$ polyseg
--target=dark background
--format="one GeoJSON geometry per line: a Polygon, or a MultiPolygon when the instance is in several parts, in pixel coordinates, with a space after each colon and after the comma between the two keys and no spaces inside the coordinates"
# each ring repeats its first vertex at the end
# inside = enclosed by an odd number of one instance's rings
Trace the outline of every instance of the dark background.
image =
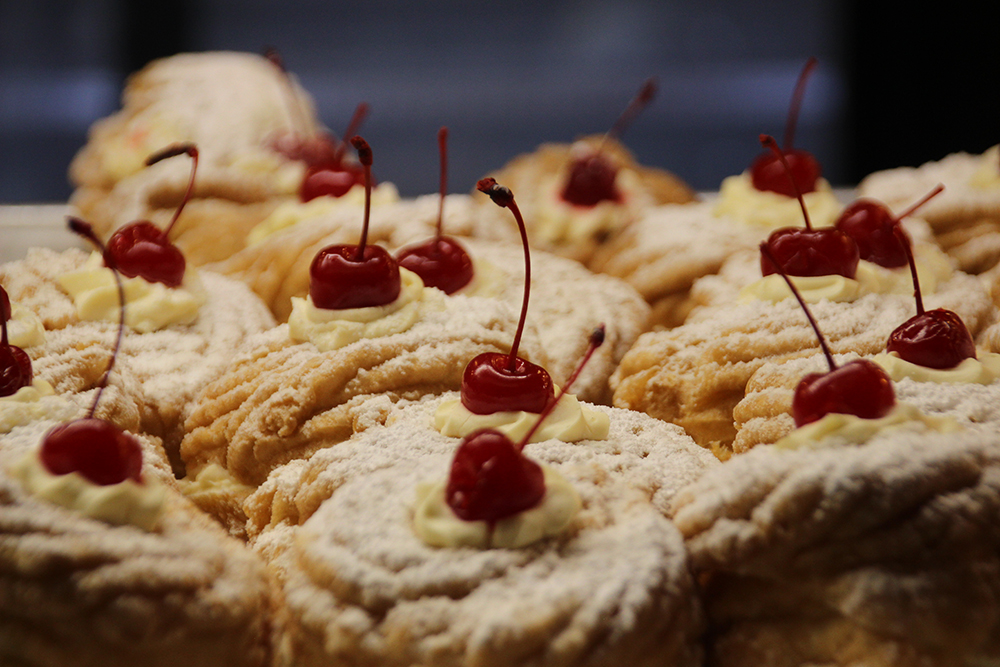
{"type": "Polygon", "coordinates": [[[656,76],[660,94],[623,137],[640,161],[672,170],[699,190],[715,190],[723,177],[742,171],[758,151],[761,131],[781,137],[792,87],[807,57],[818,56],[820,65],[808,86],[795,145],[816,153],[833,185],[850,186],[875,169],[919,164],[958,150],[981,152],[998,141],[1000,48],[992,12],[978,12],[974,3],[957,12],[856,2],[646,0],[516,1],[485,4],[452,0],[432,2],[214,0],[164,2],[0,0],[0,203],[58,202],[70,195],[65,170],[93,121],[116,110],[125,76],[154,58],[179,52],[225,49],[255,51],[274,45],[316,100],[324,123],[339,134],[359,101],[369,101],[372,111],[362,130],[376,152],[378,177],[394,182],[405,196],[437,189],[436,130],[449,125],[452,191],[470,190],[479,176],[545,141],[569,141],[580,135],[606,131],[646,77],[656,76]]]}

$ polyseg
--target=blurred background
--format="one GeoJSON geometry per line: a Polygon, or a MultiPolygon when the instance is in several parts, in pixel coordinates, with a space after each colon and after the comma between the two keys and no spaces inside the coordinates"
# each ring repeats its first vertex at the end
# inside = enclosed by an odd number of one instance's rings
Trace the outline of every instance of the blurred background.
{"type": "Polygon", "coordinates": [[[716,190],[723,177],[743,171],[760,149],[756,138],[763,131],[781,139],[794,82],[809,55],[821,63],[808,85],[795,144],[816,154],[834,186],[850,186],[875,169],[919,164],[958,150],[981,152],[999,140],[1000,96],[994,91],[1000,56],[995,37],[997,25],[973,8],[949,13],[898,9],[899,3],[769,0],[750,3],[727,0],[516,0],[486,4],[452,0],[435,2],[212,0],[0,1],[0,203],[61,202],[70,195],[66,169],[92,122],[117,110],[124,79],[152,59],[184,51],[278,49],[286,63],[315,98],[324,123],[341,133],[358,102],[367,101],[373,109],[361,131],[376,151],[378,178],[393,181],[405,196],[433,192],[437,186],[436,129],[450,126],[451,191],[471,190],[477,178],[544,141],[566,141],[607,130],[646,78],[657,77],[659,95],[622,138],[641,162],[671,170],[699,190],[716,190]]]}

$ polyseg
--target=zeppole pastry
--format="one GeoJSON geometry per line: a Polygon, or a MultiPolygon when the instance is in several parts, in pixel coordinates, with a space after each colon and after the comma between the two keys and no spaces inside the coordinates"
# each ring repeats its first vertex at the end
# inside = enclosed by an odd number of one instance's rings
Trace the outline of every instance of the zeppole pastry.
{"type": "MultiPolygon", "coordinates": [[[[744,253],[733,256],[716,276],[701,278],[693,290],[706,305],[693,311],[687,323],[670,331],[644,333],[626,356],[612,378],[615,406],[636,409],[683,426],[698,442],[714,448],[722,457],[729,457],[736,434],[732,412],[745,395],[748,379],[766,362],[815,354],[816,338],[780,274],[776,273],[774,263],[758,254],[744,253]]],[[[762,248],[771,247],[774,238],[784,267],[806,300],[814,303],[811,310],[835,353],[873,354],[882,351],[889,334],[912,314],[912,282],[907,268],[888,268],[860,258],[859,244],[839,227],[797,231],[790,228],[776,231],[762,248]],[[829,240],[833,250],[811,245],[816,237],[829,240]]],[[[957,312],[974,336],[992,319],[994,307],[977,278],[956,272],[928,246],[917,246],[917,263],[929,308],[944,307],[957,312]]],[[[880,261],[906,239],[879,235],[878,251],[869,256],[880,261]]]]}
{"type": "Polygon", "coordinates": [[[361,188],[352,189],[361,170],[347,158],[345,147],[320,127],[308,94],[272,59],[247,53],[218,52],[182,54],[155,61],[130,78],[123,95],[123,109],[93,126],[87,143],[70,166],[70,178],[76,188],[70,202],[81,216],[92,221],[103,239],[116,229],[134,220],[150,220],[163,228],[188,187],[186,173],[178,163],[166,162],[145,168],[146,158],[169,144],[183,142],[198,144],[203,165],[189,206],[176,226],[174,240],[196,266],[224,258],[246,245],[248,233],[282,205],[302,201],[306,180],[320,171],[319,181],[332,174],[334,183],[307,189],[306,197],[332,200],[344,196],[355,202],[361,197],[361,188]]]}
{"type": "MultiPolygon", "coordinates": [[[[543,144],[533,153],[518,156],[489,176],[506,185],[520,196],[532,246],[588,264],[596,251],[639,218],[647,208],[661,204],[691,202],[697,200],[694,191],[679,178],[663,170],[639,165],[617,139],[636,113],[652,99],[655,89],[651,79],[644,86],[609,133],[581,138],[572,144],[543,144]]],[[[491,206],[483,206],[476,217],[475,235],[485,238],[514,241],[516,237],[491,206]]]]}
{"type": "Polygon", "coordinates": [[[722,666],[882,665],[903,667],[920,664],[954,666],[985,663],[1000,656],[997,591],[1000,580],[999,537],[995,516],[1000,494],[995,427],[939,432],[922,421],[881,431],[855,444],[834,434],[802,442],[797,448],[762,445],[712,470],[679,495],[674,520],[684,535],[695,570],[706,582],[704,593],[713,635],[710,663],[722,666]]]}
{"type": "Polygon", "coordinates": [[[944,184],[945,192],[926,206],[921,214],[931,226],[938,242],[957,262],[960,269],[969,273],[979,274],[995,266],[1000,260],[1000,147],[995,146],[978,155],[961,152],[949,155],[936,162],[929,162],[916,168],[904,167],[876,172],[863,179],[857,188],[859,196],[875,198],[893,207],[902,205],[938,183],[944,184]]]}
{"type": "Polygon", "coordinates": [[[677,490],[717,463],[677,428],[638,414],[596,406],[582,406],[608,417],[607,437],[563,443],[558,433],[524,447],[523,458],[542,466],[545,482],[539,506],[494,520],[460,519],[450,508],[440,484],[458,464],[459,440],[439,434],[430,424],[448,396],[402,408],[384,425],[368,429],[340,445],[278,468],[247,502],[253,547],[270,562],[288,597],[295,665],[346,664],[525,665],[700,664],[701,611],[673,525],[663,519],[677,490]]]}

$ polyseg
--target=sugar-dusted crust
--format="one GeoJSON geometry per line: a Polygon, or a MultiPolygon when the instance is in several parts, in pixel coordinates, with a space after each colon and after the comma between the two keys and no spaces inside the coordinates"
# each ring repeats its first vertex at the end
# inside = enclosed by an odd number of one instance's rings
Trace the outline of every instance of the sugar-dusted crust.
{"type": "MultiPolygon", "coordinates": [[[[694,311],[686,324],[671,330],[642,334],[612,377],[615,406],[636,409],[682,426],[701,444],[712,447],[721,457],[729,456],[736,433],[733,410],[745,395],[748,380],[766,362],[813,355],[819,351],[817,339],[795,299],[786,299],[776,303],[758,301],[715,305],[694,311]]],[[[914,313],[911,295],[869,294],[852,303],[836,303],[824,300],[809,307],[834,352],[866,355],[881,352],[890,333],[914,313]]],[[[991,318],[995,308],[976,277],[958,273],[925,298],[926,308],[945,307],[957,312],[975,336],[991,318]]],[[[735,292],[739,281],[730,281],[725,269],[719,276],[705,277],[725,290],[735,292]]],[[[738,256],[731,261],[750,267],[753,260],[738,256]]],[[[748,273],[749,269],[740,269],[736,274],[748,273]]]]}
{"type": "MultiPolygon", "coordinates": [[[[248,336],[272,328],[274,319],[259,300],[243,283],[203,270],[199,275],[207,297],[194,324],[171,326],[163,330],[140,334],[127,329],[116,365],[116,374],[142,385],[141,394],[142,430],[164,439],[169,450],[175,452],[180,439],[183,420],[195,395],[228,365],[240,343],[248,336]]],[[[26,259],[0,265],[0,279],[13,299],[38,314],[53,345],[59,345],[63,354],[57,359],[39,362],[69,364],[59,381],[77,387],[92,387],[103,372],[115,340],[117,324],[102,322],[81,322],[71,299],[55,280],[60,274],[83,267],[87,254],[79,250],[70,250],[60,253],[45,249],[32,249],[26,259]],[[72,368],[84,376],[80,382],[72,380],[72,368]]]]}
{"type": "MultiPolygon", "coordinates": [[[[537,331],[550,364],[547,369],[557,383],[565,382],[585,354],[590,332],[602,322],[606,330],[605,344],[598,350],[578,380],[573,391],[586,401],[609,403],[608,378],[625,352],[647,325],[649,308],[635,290],[620,280],[593,274],[577,263],[542,251],[532,250],[532,283],[527,320],[537,331]]],[[[291,309],[291,296],[305,297],[309,288],[309,268],[316,253],[328,244],[357,242],[361,210],[344,207],[320,218],[302,222],[234,255],[229,260],[207,267],[245,281],[266,301],[279,321],[287,319],[291,309]]],[[[372,208],[368,241],[384,244],[394,252],[403,246],[433,238],[438,214],[438,197],[428,196],[372,208]]],[[[489,281],[483,293],[506,304],[514,312],[520,312],[523,295],[524,258],[521,246],[474,239],[458,238],[489,281]]],[[[451,194],[445,204],[444,228],[449,234],[467,231],[471,223],[471,197],[451,194]]]]}
{"type": "MultiPolygon", "coordinates": [[[[697,199],[694,191],[680,179],[666,171],[637,164],[631,154],[619,143],[602,135],[584,137],[577,142],[595,148],[602,145],[602,154],[623,172],[631,172],[639,186],[627,193],[619,223],[614,230],[602,231],[575,241],[553,241],[540,234],[536,229],[545,194],[551,185],[565,182],[571,160],[571,144],[544,144],[532,153],[517,156],[499,170],[488,174],[512,191],[524,217],[532,247],[537,248],[586,263],[602,245],[638,218],[645,209],[660,204],[693,202],[697,199]]],[[[476,236],[515,243],[518,239],[517,229],[511,224],[509,211],[500,209],[484,196],[476,198],[480,208],[476,220],[476,236]]]]}
{"type": "Polygon", "coordinates": [[[682,324],[693,304],[689,298],[689,290],[697,278],[717,272],[734,251],[755,247],[762,240],[763,232],[728,218],[712,215],[713,204],[707,202],[684,205],[664,205],[649,209],[642,217],[600,248],[589,265],[593,270],[621,278],[636,288],[652,306],[654,315],[651,324],[674,326],[682,324]]]}
{"type": "MultiPolygon", "coordinates": [[[[741,453],[761,443],[771,444],[791,432],[795,427],[791,406],[795,389],[806,374],[827,372],[828,366],[824,356],[816,355],[777,363],[769,362],[756,371],[747,383],[746,394],[734,409],[734,419],[738,430],[733,446],[734,453],[741,453]]],[[[987,385],[975,383],[932,383],[905,378],[892,383],[897,402],[916,406],[927,415],[947,415],[962,423],[987,425],[1000,430],[1000,381],[987,385]]],[[[839,364],[850,361],[855,355],[837,355],[834,360],[839,364]]]]}
{"type": "MultiPolygon", "coordinates": [[[[150,533],[131,526],[113,526],[33,497],[8,473],[9,467],[31,450],[53,423],[40,422],[0,437],[0,664],[34,666],[68,664],[84,667],[149,665],[166,667],[174,665],[264,667],[272,664],[280,616],[280,596],[260,560],[198,511],[171,487],[159,527],[150,533]]],[[[173,476],[159,444],[139,435],[144,454],[143,476],[175,488],[173,476]]]]}
{"type": "Polygon", "coordinates": [[[947,252],[958,261],[960,268],[966,272],[978,274],[996,265],[1000,258],[1000,187],[980,187],[970,184],[970,179],[990,161],[1000,170],[997,151],[995,147],[981,156],[962,152],[951,154],[938,161],[926,163],[917,168],[904,167],[876,172],[864,178],[857,188],[859,195],[879,199],[896,211],[903,210],[939,184],[944,184],[945,190],[920,209],[920,215],[930,223],[938,241],[947,252]]]}
{"type": "MultiPolygon", "coordinates": [[[[209,385],[192,406],[180,450],[190,477],[212,463],[222,466],[240,486],[212,505],[238,508],[249,487],[260,485],[274,467],[344,441],[356,431],[370,426],[373,421],[357,416],[367,398],[380,394],[409,399],[459,389],[464,368],[473,357],[484,352],[509,352],[517,322],[516,313],[493,299],[456,297],[444,301],[443,310],[430,310],[409,330],[396,334],[362,340],[333,351],[321,352],[311,343],[293,343],[286,324],[247,340],[239,356],[223,375],[209,385]]],[[[533,331],[527,330],[518,355],[544,365],[547,360],[533,331]]],[[[229,525],[235,531],[243,530],[241,521],[229,525]]]]}
{"type": "Polygon", "coordinates": [[[518,550],[435,549],[427,546],[413,533],[410,517],[418,483],[445,477],[457,441],[433,432],[427,425],[435,401],[396,413],[388,426],[370,429],[344,444],[278,470],[246,506],[262,510],[254,547],[265,555],[284,584],[292,620],[291,635],[296,665],[511,665],[700,665],[700,614],[684,552],[670,523],[660,519],[677,489],[713,463],[681,431],[647,418],[611,409],[612,434],[608,442],[535,443],[525,453],[558,469],[582,495],[584,508],[564,535],[518,550]]]}
{"type": "Polygon", "coordinates": [[[937,434],[912,430],[879,436],[861,446],[829,446],[806,450],[780,450],[763,445],[709,472],[679,495],[674,520],[685,536],[696,571],[710,578],[706,601],[715,631],[713,664],[726,665],[915,665],[961,665],[977,655],[999,655],[1000,528],[994,518],[1000,507],[1000,455],[994,429],[975,428],[959,433],[937,434]]]}

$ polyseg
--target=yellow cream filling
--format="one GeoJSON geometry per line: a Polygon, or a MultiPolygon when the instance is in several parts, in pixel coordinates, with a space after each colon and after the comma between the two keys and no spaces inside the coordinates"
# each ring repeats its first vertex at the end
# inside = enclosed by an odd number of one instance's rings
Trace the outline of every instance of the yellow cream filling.
{"type": "MultiPolygon", "coordinates": [[[[719,217],[729,217],[747,225],[768,229],[804,226],[801,207],[796,198],[754,188],[748,171],[725,178],[721,184],[718,199],[713,209],[713,214],[719,217]]],[[[815,192],[805,193],[803,197],[812,225],[818,227],[832,226],[843,208],[826,179],[819,179],[815,192]]]]}
{"type": "Polygon", "coordinates": [[[950,433],[963,429],[956,420],[947,416],[924,415],[917,407],[907,404],[898,403],[886,416],[876,419],[864,419],[853,415],[830,413],[818,420],[798,428],[775,443],[776,447],[789,449],[812,448],[822,447],[826,439],[836,438],[838,442],[853,444],[863,444],[880,432],[906,428],[918,424],[929,430],[942,433],[950,433]]]}
{"type": "Polygon", "coordinates": [[[34,496],[60,506],[113,525],[132,525],[147,531],[155,530],[163,510],[167,496],[165,487],[153,479],[146,479],[142,485],[130,479],[111,485],[97,485],[75,472],[63,475],[53,475],[44,467],[37,451],[26,454],[11,470],[12,475],[20,481],[25,489],[34,496]]]}
{"type": "MultiPolygon", "coordinates": [[[[196,271],[189,267],[185,273],[182,285],[175,289],[159,283],[151,283],[140,277],[122,279],[127,306],[125,323],[136,332],[147,333],[175,325],[192,324],[197,318],[200,307],[205,303],[206,297],[196,271]]],[[[118,290],[112,271],[104,266],[102,256],[95,252],[88,259],[83,268],[62,275],[57,278],[58,283],[72,297],[80,320],[118,322],[120,315],[118,290]]]]}
{"type": "Polygon", "coordinates": [[[121,180],[144,169],[146,159],[155,152],[174,143],[184,140],[183,132],[171,122],[161,113],[147,113],[140,119],[134,118],[129,121],[125,132],[111,135],[104,142],[95,142],[98,152],[98,160],[103,171],[115,181],[121,180]]]}
{"type": "Polygon", "coordinates": [[[201,496],[235,492],[245,496],[256,489],[238,481],[223,467],[216,463],[210,463],[199,470],[194,477],[189,477],[179,481],[182,493],[189,498],[196,498],[201,496]]]}
{"type": "Polygon", "coordinates": [[[979,166],[969,179],[969,185],[975,188],[986,190],[995,189],[1000,189],[1000,146],[994,146],[985,151],[979,160],[979,166]]]}
{"type": "MultiPolygon", "coordinates": [[[[521,411],[504,411],[486,415],[479,415],[471,412],[462,404],[460,398],[452,398],[442,402],[434,414],[434,426],[441,434],[451,437],[464,437],[481,429],[490,428],[502,432],[515,442],[519,442],[537,422],[539,414],[521,411]]],[[[564,394],[552,411],[533,434],[530,442],[538,442],[553,439],[569,442],[584,440],[602,440],[608,437],[610,425],[609,416],[582,403],[574,395],[564,394]]]]}
{"type": "Polygon", "coordinates": [[[21,388],[12,395],[0,398],[0,433],[8,433],[16,427],[44,419],[59,421],[71,418],[76,415],[78,408],[63,397],[55,395],[54,389],[48,382],[36,378],[31,385],[21,388]]]}
{"type": "Polygon", "coordinates": [[[456,516],[445,500],[446,480],[432,484],[428,483],[417,485],[417,503],[414,514],[414,530],[426,544],[435,547],[470,547],[482,549],[495,548],[519,548],[561,532],[568,526],[582,506],[579,494],[563,476],[550,467],[542,465],[546,490],[541,503],[537,506],[496,522],[492,531],[487,521],[465,521],[456,516]]]}
{"type": "Polygon", "coordinates": [[[348,309],[325,309],[314,306],[311,297],[303,298],[293,297],[289,328],[290,337],[297,342],[312,342],[321,352],[335,350],[363,339],[382,337],[404,332],[411,328],[426,310],[443,310],[445,296],[440,290],[424,287],[422,280],[415,273],[400,267],[401,291],[396,300],[383,306],[348,309]]]}
{"type": "Polygon", "coordinates": [[[44,343],[45,337],[44,328],[40,319],[36,314],[24,306],[12,301],[11,306],[11,319],[7,321],[8,331],[8,340],[11,345],[23,348],[44,343]]]}
{"type": "Polygon", "coordinates": [[[979,359],[967,358],[952,369],[934,369],[911,363],[902,359],[894,352],[875,355],[872,360],[886,370],[892,380],[899,381],[907,377],[919,382],[950,383],[973,383],[986,385],[994,383],[1000,375],[1000,354],[993,353],[979,354],[979,359]]]}
{"type": "MultiPolygon", "coordinates": [[[[341,197],[317,197],[307,202],[292,201],[282,203],[266,218],[252,229],[248,235],[248,245],[258,244],[270,236],[306,220],[323,217],[346,205],[363,206],[365,198],[365,187],[357,183],[341,197]]],[[[398,202],[399,196],[396,187],[390,183],[382,183],[372,189],[372,207],[398,202]]],[[[297,193],[298,184],[292,191],[297,193]]]]}

